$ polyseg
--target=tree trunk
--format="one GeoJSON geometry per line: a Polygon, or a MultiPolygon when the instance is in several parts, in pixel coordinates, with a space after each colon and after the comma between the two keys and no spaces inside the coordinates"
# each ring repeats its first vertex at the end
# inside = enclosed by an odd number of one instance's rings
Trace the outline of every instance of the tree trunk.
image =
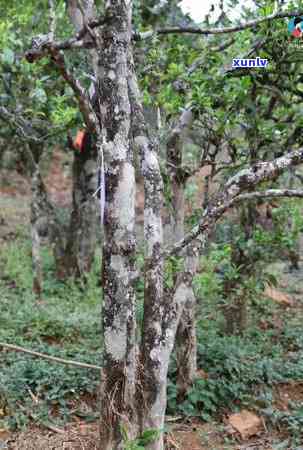
{"type": "Polygon", "coordinates": [[[73,203],[69,229],[65,253],[65,266],[66,272],[69,276],[82,277],[87,273],[90,272],[94,258],[97,239],[97,198],[92,196],[96,191],[98,186],[97,153],[96,147],[91,136],[86,137],[83,150],[80,152],[76,150],[73,163],[73,203]]]}
{"type": "MultiPolygon", "coordinates": [[[[194,380],[197,368],[196,314],[196,300],[192,285],[192,280],[198,268],[198,260],[197,248],[193,246],[185,250],[184,259],[184,269],[183,273],[176,274],[175,280],[174,295],[178,295],[178,287],[180,283],[184,283],[185,293],[184,308],[181,316],[177,331],[175,347],[176,351],[177,375],[177,389],[178,393],[177,398],[178,402],[184,401],[187,392],[194,380]]],[[[177,124],[174,128],[168,141],[167,148],[167,168],[171,182],[172,200],[171,198],[172,216],[171,233],[175,242],[179,241],[183,238],[185,230],[184,222],[185,214],[185,201],[184,192],[187,178],[183,176],[182,169],[183,150],[184,140],[193,120],[193,113],[189,110],[185,110],[181,115],[177,124]]]]}
{"type": "MultiPolygon", "coordinates": [[[[94,258],[97,239],[97,199],[91,196],[96,192],[98,186],[97,151],[93,136],[86,134],[82,151],[75,151],[72,171],[73,179],[73,202],[66,248],[65,261],[64,260],[66,272],[69,276],[82,277],[90,271],[94,258]]],[[[67,9],[71,22],[78,33],[85,24],[96,15],[95,6],[94,0],[84,0],[80,2],[77,0],[67,0],[67,9]]],[[[96,74],[97,66],[97,53],[96,49],[89,50],[90,58],[90,63],[96,74]]],[[[96,113],[99,114],[99,105],[94,101],[95,91],[94,82],[90,87],[90,97],[96,113]]],[[[85,40],[90,40],[91,36],[86,36],[85,40]]]]}
{"type": "MultiPolygon", "coordinates": [[[[196,299],[192,287],[192,278],[189,273],[186,295],[186,300],[177,331],[175,348],[176,347],[177,382],[177,402],[181,403],[185,400],[187,392],[192,385],[197,373],[197,349],[196,326],[196,299]]],[[[197,255],[192,257],[197,260],[197,255]]]]}
{"type": "Polygon", "coordinates": [[[163,292],[163,280],[164,262],[161,253],[163,245],[163,227],[161,214],[162,208],[162,198],[163,184],[157,152],[151,142],[145,120],[132,55],[129,55],[129,77],[128,82],[132,111],[132,132],[135,144],[140,156],[141,164],[141,170],[144,180],[145,201],[144,206],[144,235],[146,244],[145,253],[145,277],[144,312],[140,358],[140,378],[138,382],[138,414],[140,418],[140,432],[151,429],[159,431],[159,435],[146,447],[152,450],[162,450],[164,445],[163,440],[163,433],[166,405],[167,377],[169,359],[173,346],[175,335],[176,327],[169,328],[175,324],[175,314],[179,318],[178,311],[170,307],[170,299],[168,295],[165,299],[163,292]]]}
{"type": "Polygon", "coordinates": [[[248,307],[246,298],[245,291],[237,297],[229,296],[228,300],[229,304],[225,306],[224,310],[225,324],[225,330],[226,334],[231,335],[241,334],[244,333],[247,327],[247,323],[248,317],[247,318],[248,311],[248,307]]]}
{"type": "MultiPolygon", "coordinates": [[[[146,246],[145,291],[144,316],[141,349],[141,364],[142,374],[138,386],[138,398],[142,399],[138,412],[140,416],[140,430],[155,429],[159,431],[158,437],[147,446],[151,450],[160,450],[164,449],[163,436],[163,431],[167,399],[166,398],[168,366],[175,339],[177,327],[191,284],[193,266],[191,257],[188,261],[189,272],[186,268],[179,276],[175,286],[174,293],[163,294],[163,273],[164,267],[161,252],[163,245],[163,231],[161,214],[162,204],[162,179],[157,154],[149,138],[142,108],[136,75],[134,70],[132,58],[130,58],[129,90],[132,108],[132,130],[136,147],[138,148],[141,160],[141,170],[144,178],[145,196],[145,210],[144,225],[146,246]]],[[[179,191],[178,200],[182,202],[183,196],[183,191],[179,191]]],[[[183,206],[177,210],[183,218],[184,210],[183,206]]],[[[182,220],[178,220],[178,226],[182,220]]]]}
{"type": "Polygon", "coordinates": [[[47,195],[46,190],[41,177],[38,163],[34,163],[35,165],[32,171],[32,188],[31,211],[31,223],[33,270],[34,274],[33,283],[33,290],[40,298],[42,291],[43,275],[41,257],[40,251],[41,247],[41,242],[43,238],[48,238],[52,246],[54,257],[57,277],[60,279],[65,276],[64,266],[63,262],[64,256],[64,246],[63,231],[58,221],[53,207],[49,201],[47,195]]]}
{"type": "Polygon", "coordinates": [[[40,300],[43,287],[43,274],[41,256],[41,241],[39,233],[37,229],[37,221],[32,220],[31,224],[31,228],[32,248],[32,255],[33,277],[33,291],[38,300],[40,300]]]}
{"type": "Polygon", "coordinates": [[[138,431],[135,404],[135,397],[137,365],[135,295],[133,275],[135,271],[135,252],[136,248],[134,235],[135,217],[135,171],[133,159],[133,151],[130,141],[130,106],[127,83],[127,55],[129,50],[131,34],[131,5],[124,1],[106,1],[105,18],[106,18],[99,46],[99,61],[98,84],[100,88],[101,120],[103,133],[101,147],[104,152],[106,168],[106,205],[104,225],[103,270],[103,333],[104,337],[103,366],[101,386],[101,411],[100,432],[101,450],[119,450],[125,448],[122,441],[121,426],[125,430],[130,438],[136,437],[138,431]]]}
{"type": "MultiPolygon", "coordinates": [[[[236,239],[232,243],[231,264],[237,268],[240,278],[236,278],[235,280],[226,280],[224,284],[224,294],[228,304],[225,308],[225,314],[226,332],[229,334],[241,334],[246,330],[248,319],[248,302],[247,298],[248,296],[243,282],[253,274],[256,261],[253,260],[249,253],[245,252],[236,239]]],[[[252,238],[258,214],[255,206],[252,202],[248,202],[247,205],[242,205],[239,210],[239,219],[244,235],[245,240],[247,241],[252,238]]]]}
{"type": "Polygon", "coordinates": [[[53,250],[57,280],[64,280],[70,275],[79,276],[90,271],[94,257],[96,245],[97,212],[96,205],[97,200],[91,196],[97,189],[96,149],[88,148],[86,152],[76,154],[73,166],[73,208],[71,216],[69,231],[67,237],[57,218],[54,208],[50,202],[39,170],[39,166],[36,162],[31,170],[32,194],[31,206],[32,250],[34,279],[33,288],[39,297],[42,292],[43,273],[40,249],[43,238],[48,238],[53,250]]]}

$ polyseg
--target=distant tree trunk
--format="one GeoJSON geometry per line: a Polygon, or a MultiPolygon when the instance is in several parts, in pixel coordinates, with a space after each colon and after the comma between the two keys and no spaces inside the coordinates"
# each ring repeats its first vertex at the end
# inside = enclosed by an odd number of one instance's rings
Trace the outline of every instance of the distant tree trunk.
{"type": "MultiPolygon", "coordinates": [[[[84,277],[91,269],[94,258],[97,240],[97,208],[98,202],[96,198],[92,197],[98,186],[97,150],[94,136],[87,134],[86,133],[82,151],[75,150],[72,173],[73,183],[73,202],[64,261],[66,272],[69,276],[84,277]]],[[[66,0],[67,8],[70,19],[76,31],[79,32],[85,23],[93,18],[96,13],[94,0],[82,0],[82,7],[79,6],[78,0],[66,0]]],[[[90,64],[96,73],[97,68],[97,52],[94,48],[89,51],[90,57],[89,66],[90,64]]],[[[94,99],[96,95],[94,83],[92,82],[90,88],[90,97],[97,114],[99,114],[99,105],[94,99]]],[[[89,36],[84,39],[91,39],[89,36]]]]}
{"type": "Polygon", "coordinates": [[[96,192],[98,185],[97,152],[96,147],[91,136],[87,135],[84,143],[84,147],[82,151],[75,150],[72,173],[73,183],[73,198],[72,209],[69,228],[67,238],[64,261],[66,273],[70,276],[81,277],[90,272],[94,258],[97,240],[97,198],[92,196],[96,192]]]}
{"type": "Polygon", "coordinates": [[[45,187],[41,177],[38,163],[34,163],[34,167],[32,171],[32,178],[31,221],[32,249],[33,273],[34,273],[33,282],[33,290],[40,299],[43,286],[43,274],[41,256],[41,244],[44,238],[48,238],[52,245],[56,270],[56,276],[60,279],[65,276],[64,263],[63,265],[64,253],[64,244],[63,231],[58,221],[53,207],[49,201],[45,187]]]}
{"type": "MultiPolygon", "coordinates": [[[[180,273],[176,274],[173,296],[179,296],[179,286],[182,285],[185,289],[184,293],[185,297],[183,310],[177,330],[175,347],[176,349],[178,402],[184,401],[187,391],[192,384],[196,375],[197,365],[196,318],[196,300],[192,285],[192,281],[198,267],[198,258],[197,249],[194,245],[186,249],[184,256],[184,270],[180,273]]],[[[187,179],[182,172],[182,158],[183,154],[184,140],[193,120],[193,114],[190,110],[186,110],[182,114],[177,124],[173,130],[167,144],[167,169],[171,183],[171,200],[172,216],[171,232],[174,242],[178,242],[183,238],[185,231],[184,221],[185,215],[185,201],[184,192],[187,179]]]]}
{"type": "Polygon", "coordinates": [[[248,316],[248,307],[247,300],[245,295],[245,291],[244,289],[242,295],[237,295],[236,297],[229,293],[228,300],[229,304],[226,305],[224,309],[225,323],[225,330],[226,334],[231,335],[241,334],[244,333],[247,327],[248,316]]]}
{"type": "MultiPolygon", "coordinates": [[[[237,242],[232,242],[231,264],[238,269],[240,275],[240,279],[232,280],[226,280],[224,284],[224,294],[227,304],[224,309],[225,313],[225,329],[227,334],[241,334],[246,330],[248,321],[248,305],[247,292],[245,288],[242,284],[244,280],[248,278],[254,271],[254,261],[248,257],[241,247],[237,242]]],[[[249,203],[246,205],[241,205],[239,210],[241,226],[246,240],[247,241],[252,237],[257,215],[255,204],[249,203]]]]}
{"type": "MultiPolygon", "coordinates": [[[[41,244],[47,241],[51,244],[53,251],[56,275],[57,280],[64,280],[70,276],[82,276],[89,272],[94,258],[96,243],[97,221],[97,200],[92,196],[97,188],[96,148],[88,145],[86,151],[76,154],[73,165],[73,205],[68,233],[65,233],[64,227],[58,221],[55,210],[50,201],[40,173],[39,162],[34,162],[31,171],[32,194],[31,207],[31,224],[33,268],[34,274],[34,290],[40,297],[42,290],[43,270],[40,252],[41,244]]],[[[29,158],[34,158],[32,153],[29,158]]]]}
{"type": "MultiPolygon", "coordinates": [[[[186,288],[185,296],[186,296],[184,307],[180,319],[176,336],[176,343],[177,381],[177,400],[179,403],[183,402],[189,389],[192,385],[197,373],[197,349],[196,326],[196,298],[193,289],[192,283],[193,277],[197,272],[199,257],[197,247],[191,246],[187,251],[184,272],[182,275],[186,288]]],[[[177,279],[177,286],[180,281],[177,279]]],[[[178,279],[182,278],[179,274],[178,279]]]]}
{"type": "Polygon", "coordinates": [[[41,298],[42,289],[43,283],[43,274],[41,256],[41,239],[39,233],[37,229],[37,221],[34,219],[32,211],[31,216],[31,227],[32,249],[32,254],[33,276],[33,291],[39,301],[41,298]]]}

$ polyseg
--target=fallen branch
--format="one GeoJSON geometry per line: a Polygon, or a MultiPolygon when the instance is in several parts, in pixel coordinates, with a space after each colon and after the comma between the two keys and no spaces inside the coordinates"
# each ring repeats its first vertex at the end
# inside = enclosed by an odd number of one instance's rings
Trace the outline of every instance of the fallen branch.
{"type": "Polygon", "coordinates": [[[94,365],[70,360],[63,359],[61,358],[48,355],[38,352],[26,349],[22,347],[10,344],[0,342],[0,348],[2,347],[12,351],[28,354],[35,357],[48,360],[50,361],[72,366],[97,370],[101,370],[101,367],[99,366],[94,365]]]}
{"type": "Polygon", "coordinates": [[[56,427],[43,421],[38,417],[31,412],[29,411],[22,405],[18,402],[18,407],[31,419],[53,432],[60,434],[64,434],[65,432],[63,429],[56,427]]]}

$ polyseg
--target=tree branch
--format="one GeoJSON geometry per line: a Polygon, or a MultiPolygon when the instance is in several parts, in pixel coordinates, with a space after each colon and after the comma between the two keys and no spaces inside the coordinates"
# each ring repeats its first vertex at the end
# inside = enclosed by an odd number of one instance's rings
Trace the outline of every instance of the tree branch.
{"type": "Polygon", "coordinates": [[[101,367],[85,363],[69,360],[64,359],[57,357],[55,357],[38,352],[29,350],[22,347],[10,344],[0,342],[0,348],[2,347],[9,350],[17,352],[25,353],[38,358],[45,359],[50,361],[81,368],[85,368],[97,370],[101,370],[102,368],[101,367]]]}
{"type": "MultiPolygon", "coordinates": [[[[249,51],[239,57],[240,59],[244,59],[249,58],[257,52],[257,50],[261,49],[267,41],[267,39],[257,39],[249,50],[249,51]]],[[[224,70],[223,74],[226,75],[230,75],[236,72],[236,76],[242,75],[246,75],[248,73],[249,69],[243,68],[240,69],[236,67],[231,67],[226,70],[224,70]]]]}
{"type": "Polygon", "coordinates": [[[11,129],[16,133],[21,140],[27,143],[37,144],[41,144],[45,141],[50,137],[55,136],[63,132],[65,130],[59,126],[53,126],[48,122],[42,120],[34,119],[29,121],[24,118],[19,111],[14,113],[8,110],[6,107],[0,106],[0,120],[8,124],[11,129]],[[47,130],[46,134],[42,133],[47,130]]]}
{"type": "MultiPolygon", "coordinates": [[[[250,28],[252,28],[262,23],[276,19],[288,18],[303,15],[303,11],[287,12],[282,12],[280,11],[265,17],[249,21],[245,23],[229,27],[217,28],[172,27],[149,31],[141,33],[134,31],[133,34],[133,41],[139,41],[148,39],[156,35],[177,34],[183,33],[206,35],[213,35],[237,32],[250,28]]],[[[102,16],[90,20],[72,37],[61,42],[56,42],[52,40],[51,44],[54,50],[65,50],[75,48],[93,48],[94,43],[83,39],[88,32],[88,30],[92,30],[105,24],[105,18],[102,16]]]]}
{"type": "MultiPolygon", "coordinates": [[[[209,49],[210,52],[215,53],[220,53],[225,50],[231,46],[235,43],[235,39],[233,36],[231,39],[220,44],[219,46],[215,47],[209,49]]],[[[204,58],[199,58],[195,61],[192,64],[189,68],[187,72],[188,75],[190,75],[205,64],[205,56],[202,57],[204,58]]]]}
{"type": "Polygon", "coordinates": [[[0,119],[7,123],[11,128],[14,124],[14,130],[21,140],[34,143],[34,144],[38,144],[42,143],[44,139],[41,137],[36,135],[31,124],[22,117],[13,114],[6,108],[0,105],[0,119]]]}
{"type": "Polygon", "coordinates": [[[236,197],[230,202],[229,207],[233,207],[235,203],[236,204],[243,201],[247,201],[257,199],[276,198],[285,197],[292,198],[294,197],[299,198],[303,198],[303,190],[281,189],[268,189],[270,190],[256,192],[252,192],[243,194],[241,194],[236,197]]]}
{"type": "Polygon", "coordinates": [[[90,48],[94,47],[94,42],[83,39],[89,33],[88,29],[91,30],[104,24],[105,22],[104,16],[99,18],[90,20],[72,37],[60,42],[61,41],[56,42],[52,33],[52,28],[47,40],[38,48],[33,48],[29,50],[25,53],[25,57],[29,60],[33,58],[36,60],[44,56],[47,51],[48,47],[51,46],[53,50],[64,50],[76,48],[90,48]]]}
{"type": "Polygon", "coordinates": [[[165,257],[178,254],[181,250],[200,235],[204,243],[211,232],[212,232],[217,222],[231,205],[235,202],[235,198],[247,190],[264,181],[268,181],[276,178],[287,168],[301,164],[303,161],[303,147],[285,155],[272,161],[259,163],[248,169],[242,170],[234,176],[224,185],[222,190],[211,200],[200,221],[185,237],[170,248],[167,248],[164,252],[165,257]]]}
{"type": "Polygon", "coordinates": [[[78,79],[74,77],[72,73],[67,69],[63,52],[57,50],[49,39],[49,34],[40,38],[41,43],[37,37],[33,44],[35,47],[25,53],[26,60],[31,63],[45,56],[51,56],[58,69],[63,77],[72,89],[78,101],[80,110],[83,116],[85,122],[90,132],[94,132],[97,127],[97,119],[89,98],[86,94],[84,89],[78,79]]]}
{"type": "Polygon", "coordinates": [[[62,52],[57,52],[50,48],[50,52],[56,65],[60,72],[63,77],[72,89],[73,90],[78,101],[80,110],[84,118],[86,124],[90,132],[94,132],[97,127],[97,118],[94,111],[89,98],[86,94],[84,89],[78,79],[74,77],[72,73],[67,69],[65,62],[64,56],[62,52]]]}
{"type": "Polygon", "coordinates": [[[246,29],[252,28],[262,23],[271,21],[275,19],[289,18],[298,16],[303,15],[303,11],[299,11],[289,12],[283,12],[279,11],[265,17],[252,20],[245,23],[229,27],[215,28],[183,27],[172,27],[155,30],[151,30],[143,33],[137,33],[134,38],[140,40],[151,38],[155,35],[178,34],[195,34],[204,35],[217,34],[232,33],[245,30],[246,29]]]}

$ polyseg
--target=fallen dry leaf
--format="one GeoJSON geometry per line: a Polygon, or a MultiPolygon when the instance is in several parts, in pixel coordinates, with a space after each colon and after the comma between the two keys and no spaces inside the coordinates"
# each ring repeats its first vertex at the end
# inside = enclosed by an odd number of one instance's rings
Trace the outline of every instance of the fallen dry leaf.
{"type": "Polygon", "coordinates": [[[228,422],[240,435],[242,439],[250,438],[255,435],[263,429],[263,425],[262,421],[258,416],[251,412],[243,409],[240,413],[234,414],[229,417],[228,422]]]}
{"type": "Polygon", "coordinates": [[[264,291],[264,295],[277,303],[278,303],[285,306],[294,306],[294,302],[293,298],[289,295],[269,286],[268,285],[264,291]]]}

